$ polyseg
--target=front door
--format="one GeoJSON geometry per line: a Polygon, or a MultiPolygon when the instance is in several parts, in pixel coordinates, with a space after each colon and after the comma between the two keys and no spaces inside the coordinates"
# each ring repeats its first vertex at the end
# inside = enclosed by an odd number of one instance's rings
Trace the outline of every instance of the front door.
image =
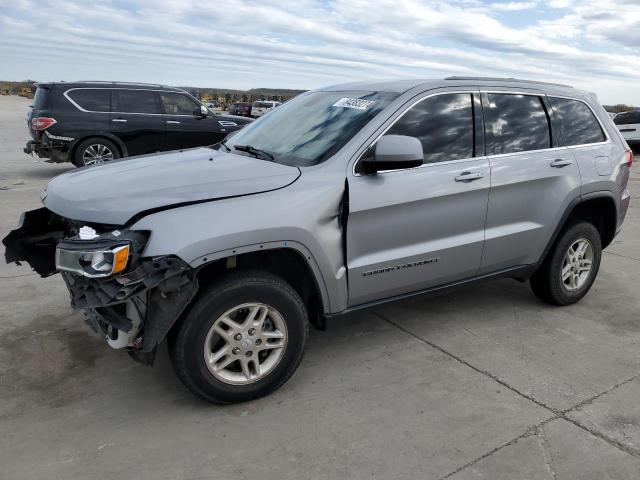
{"type": "Polygon", "coordinates": [[[160,92],[160,97],[164,112],[163,118],[166,126],[166,135],[167,149],[171,150],[211,145],[220,141],[226,136],[226,128],[216,120],[216,116],[210,113],[206,116],[194,115],[194,112],[200,112],[201,105],[188,95],[174,92],[160,92]]]}
{"type": "Polygon", "coordinates": [[[475,276],[481,261],[490,178],[489,165],[485,157],[479,99],[476,92],[437,93],[427,96],[407,110],[384,134],[416,136],[423,143],[424,165],[418,168],[367,175],[355,175],[349,178],[349,213],[347,229],[347,254],[350,306],[453,282],[475,276]]]}

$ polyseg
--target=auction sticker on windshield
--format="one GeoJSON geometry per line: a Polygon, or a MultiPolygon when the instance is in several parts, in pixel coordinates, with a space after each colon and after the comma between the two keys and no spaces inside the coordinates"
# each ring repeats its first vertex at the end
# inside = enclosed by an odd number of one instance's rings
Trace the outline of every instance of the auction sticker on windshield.
{"type": "Polygon", "coordinates": [[[367,100],[355,98],[342,98],[332,105],[335,107],[351,108],[361,110],[367,110],[375,101],[371,100],[367,100]]]}

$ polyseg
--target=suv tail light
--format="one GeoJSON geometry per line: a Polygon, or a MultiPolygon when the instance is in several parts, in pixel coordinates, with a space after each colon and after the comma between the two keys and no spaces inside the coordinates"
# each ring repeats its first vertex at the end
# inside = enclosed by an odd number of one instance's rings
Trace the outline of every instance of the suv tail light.
{"type": "Polygon", "coordinates": [[[31,127],[33,130],[40,131],[45,130],[58,122],[53,118],[47,117],[36,117],[31,120],[31,127]]]}
{"type": "Polygon", "coordinates": [[[628,166],[631,167],[633,163],[633,159],[634,155],[632,150],[630,149],[628,150],[625,151],[625,152],[627,163],[628,166]]]}

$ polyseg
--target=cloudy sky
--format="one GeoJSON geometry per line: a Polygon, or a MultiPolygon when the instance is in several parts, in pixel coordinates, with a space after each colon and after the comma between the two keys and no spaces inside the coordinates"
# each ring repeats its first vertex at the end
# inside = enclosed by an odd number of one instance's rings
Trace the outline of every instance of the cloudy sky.
{"type": "Polygon", "coordinates": [[[165,84],[238,88],[275,87],[308,89],[345,81],[387,78],[439,78],[450,75],[477,75],[510,76],[567,83],[596,92],[603,103],[640,103],[640,0],[544,0],[516,1],[480,0],[153,0],[50,1],[0,0],[0,79],[75,80],[83,79],[157,82],[165,84]]]}

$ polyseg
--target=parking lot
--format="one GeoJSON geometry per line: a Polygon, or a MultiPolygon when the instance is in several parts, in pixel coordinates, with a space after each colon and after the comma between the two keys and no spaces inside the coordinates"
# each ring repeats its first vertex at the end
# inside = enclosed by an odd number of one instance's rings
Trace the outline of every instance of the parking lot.
{"type": "MultiPolygon", "coordinates": [[[[297,374],[282,388],[267,398],[233,406],[217,407],[195,399],[175,378],[163,344],[153,369],[133,362],[123,353],[111,350],[100,338],[90,335],[81,315],[72,311],[65,286],[58,275],[42,280],[26,266],[0,265],[0,477],[10,479],[109,479],[114,478],[203,479],[275,478],[280,479],[553,479],[640,479],[640,255],[639,168],[636,162],[631,180],[632,201],[623,231],[603,255],[601,270],[592,290],[578,305],[562,308],[546,306],[535,298],[526,284],[507,279],[432,298],[417,298],[330,320],[327,332],[312,331],[306,356],[297,374]]],[[[13,228],[21,212],[40,206],[40,191],[51,177],[75,167],[45,163],[21,152],[27,136],[24,118],[29,99],[0,96],[0,238],[13,228]]]]}

